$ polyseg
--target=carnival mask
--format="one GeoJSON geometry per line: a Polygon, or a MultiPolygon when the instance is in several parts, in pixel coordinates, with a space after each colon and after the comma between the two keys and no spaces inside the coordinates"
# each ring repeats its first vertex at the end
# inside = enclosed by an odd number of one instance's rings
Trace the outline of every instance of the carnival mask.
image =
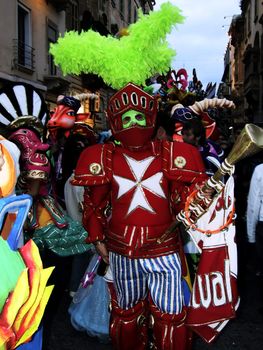
{"type": "Polygon", "coordinates": [[[146,126],[146,119],[144,114],[134,110],[130,110],[128,111],[122,115],[122,120],[123,128],[126,129],[133,126],[137,125],[142,126],[146,126]]]}
{"type": "Polygon", "coordinates": [[[57,135],[57,131],[60,129],[64,130],[65,136],[69,137],[69,131],[73,128],[76,121],[77,112],[81,105],[79,100],[73,97],[69,96],[58,96],[60,97],[57,102],[57,106],[50,114],[51,117],[47,124],[49,130],[52,138],[56,139],[57,135]]]}
{"type": "Polygon", "coordinates": [[[26,177],[36,179],[47,180],[48,175],[50,171],[50,166],[49,161],[45,153],[48,149],[49,145],[43,143],[37,133],[29,129],[22,128],[12,133],[9,139],[17,144],[20,149],[21,153],[20,162],[21,167],[21,171],[26,177]]]}

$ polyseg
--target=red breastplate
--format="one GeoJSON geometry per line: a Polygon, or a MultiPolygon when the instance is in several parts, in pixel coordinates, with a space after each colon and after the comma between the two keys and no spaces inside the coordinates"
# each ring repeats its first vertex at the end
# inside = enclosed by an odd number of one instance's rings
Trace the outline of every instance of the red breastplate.
{"type": "Polygon", "coordinates": [[[177,238],[174,236],[167,241],[161,244],[157,244],[157,238],[161,236],[172,221],[172,215],[169,200],[169,184],[162,171],[162,160],[160,155],[155,155],[151,149],[138,152],[131,152],[121,149],[117,149],[113,156],[113,175],[111,187],[112,198],[111,199],[113,211],[109,226],[109,232],[107,236],[109,249],[122,254],[133,257],[152,257],[171,253],[178,249],[177,238]]]}

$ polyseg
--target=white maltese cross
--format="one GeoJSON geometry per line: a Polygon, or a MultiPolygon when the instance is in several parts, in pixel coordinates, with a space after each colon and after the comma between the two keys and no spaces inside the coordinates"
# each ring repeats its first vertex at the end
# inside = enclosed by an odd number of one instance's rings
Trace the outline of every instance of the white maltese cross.
{"type": "Polygon", "coordinates": [[[163,176],[162,172],[159,172],[153,175],[146,179],[143,179],[144,174],[154,159],[154,157],[149,157],[145,159],[138,161],[126,155],[124,155],[128,165],[133,175],[135,180],[131,180],[126,178],[115,175],[113,176],[119,187],[117,199],[124,195],[131,190],[135,188],[135,190],[128,210],[127,215],[139,207],[148,211],[152,213],[155,213],[154,209],[150,205],[146,197],[144,189],[146,189],[157,196],[164,198],[166,198],[160,183],[163,176]]]}

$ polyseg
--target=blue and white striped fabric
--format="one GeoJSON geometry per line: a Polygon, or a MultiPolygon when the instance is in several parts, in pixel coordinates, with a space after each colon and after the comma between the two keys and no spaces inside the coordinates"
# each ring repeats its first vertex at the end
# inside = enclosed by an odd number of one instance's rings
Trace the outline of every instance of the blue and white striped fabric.
{"type": "Polygon", "coordinates": [[[110,252],[110,264],[116,289],[119,306],[124,309],[132,308],[139,300],[144,300],[149,292],[155,305],[164,313],[177,314],[182,311],[183,297],[181,275],[181,265],[179,255],[176,253],[170,255],[155,258],[135,259],[131,259],[112,252],[110,252]]]}

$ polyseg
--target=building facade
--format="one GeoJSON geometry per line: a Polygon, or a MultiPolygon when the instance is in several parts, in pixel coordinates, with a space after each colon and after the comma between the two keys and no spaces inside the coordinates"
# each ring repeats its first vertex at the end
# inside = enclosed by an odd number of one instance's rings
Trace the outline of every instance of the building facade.
{"type": "Polygon", "coordinates": [[[112,90],[104,85],[100,78],[91,74],[79,76],[69,75],[64,77],[59,68],[55,65],[52,57],[49,53],[50,43],[56,42],[58,37],[69,30],[79,31],[93,29],[102,35],[115,34],[137,20],[139,8],[145,13],[153,9],[154,1],[135,0],[28,0],[0,0],[0,87],[13,82],[29,83],[42,92],[51,110],[55,107],[57,96],[61,94],[65,94],[73,96],[87,93],[87,96],[97,94],[98,98],[87,98],[82,104],[82,111],[89,111],[97,113],[98,121],[102,121],[100,128],[106,128],[103,117],[109,95],[112,94],[112,90]]]}
{"type": "Polygon", "coordinates": [[[235,122],[240,123],[252,122],[258,124],[263,124],[263,5],[262,1],[256,0],[243,0],[240,2],[241,14],[233,17],[229,31],[230,39],[225,56],[225,69],[223,77],[223,85],[224,95],[227,96],[227,92],[231,96],[237,105],[237,109],[235,113],[235,122]]]}

